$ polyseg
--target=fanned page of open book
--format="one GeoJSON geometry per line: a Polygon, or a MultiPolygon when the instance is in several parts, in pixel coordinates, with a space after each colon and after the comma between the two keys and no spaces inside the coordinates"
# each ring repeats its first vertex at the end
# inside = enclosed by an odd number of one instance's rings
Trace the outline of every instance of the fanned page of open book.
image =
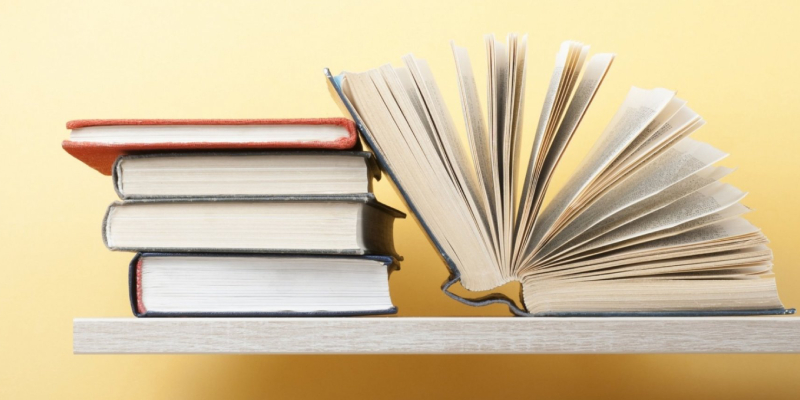
{"type": "Polygon", "coordinates": [[[688,137],[706,122],[671,90],[632,88],[583,162],[547,204],[543,203],[554,172],[616,57],[612,54],[589,55],[589,45],[569,40],[559,47],[536,127],[523,127],[528,38],[510,33],[504,43],[486,35],[487,110],[483,111],[468,50],[451,42],[466,132],[459,132],[427,62],[412,55],[402,57],[402,66],[387,65],[361,73],[342,73],[341,90],[362,123],[374,151],[380,153],[387,167],[442,251],[459,270],[462,285],[472,291],[487,291],[514,280],[522,283],[525,310],[535,315],[643,312],[721,312],[782,310],[772,271],[772,254],[762,233],[741,217],[750,210],[740,203],[746,193],[720,181],[733,170],[715,164],[728,155],[710,145],[688,137]],[[522,135],[533,135],[532,148],[521,149],[522,135]]]}

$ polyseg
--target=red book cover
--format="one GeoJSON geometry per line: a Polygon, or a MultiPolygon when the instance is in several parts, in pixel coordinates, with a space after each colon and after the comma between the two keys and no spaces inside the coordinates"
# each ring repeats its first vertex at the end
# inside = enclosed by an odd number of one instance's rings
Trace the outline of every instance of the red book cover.
{"type": "Polygon", "coordinates": [[[135,306],[136,308],[134,313],[135,315],[144,314],[148,313],[145,306],[144,307],[142,292],[142,270],[143,258],[138,256],[133,260],[139,259],[136,263],[135,272],[135,292],[136,297],[135,306]]]}
{"type": "Polygon", "coordinates": [[[343,118],[317,118],[313,119],[152,119],[108,119],[74,120],[67,123],[68,130],[101,126],[136,126],[159,125],[332,125],[344,127],[349,134],[345,137],[330,141],[305,141],[233,142],[229,143],[219,142],[185,142],[163,143],[100,143],[66,140],[62,142],[62,148],[76,158],[105,175],[110,175],[113,164],[119,155],[138,154],[152,152],[204,150],[222,150],[245,149],[249,150],[270,149],[308,149],[345,150],[354,148],[359,141],[353,121],[343,118]]]}

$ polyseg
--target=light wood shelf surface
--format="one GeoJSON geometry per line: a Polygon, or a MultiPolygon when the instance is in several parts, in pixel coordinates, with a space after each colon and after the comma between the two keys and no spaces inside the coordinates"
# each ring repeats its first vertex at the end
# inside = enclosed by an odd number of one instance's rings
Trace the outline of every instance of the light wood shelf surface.
{"type": "Polygon", "coordinates": [[[605,318],[418,317],[327,318],[79,318],[73,321],[73,349],[75,354],[166,354],[173,353],[196,354],[541,354],[550,353],[573,354],[618,353],[800,353],[800,317],[605,318]]]}

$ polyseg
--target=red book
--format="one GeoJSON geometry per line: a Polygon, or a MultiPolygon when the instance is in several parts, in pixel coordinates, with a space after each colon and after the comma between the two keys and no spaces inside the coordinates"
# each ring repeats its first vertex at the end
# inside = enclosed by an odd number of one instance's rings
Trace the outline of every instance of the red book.
{"type": "Polygon", "coordinates": [[[113,163],[121,155],[155,152],[170,152],[200,150],[267,149],[328,149],[343,150],[352,149],[359,143],[354,123],[346,118],[320,118],[316,119],[264,119],[260,120],[226,119],[209,120],[199,119],[164,119],[148,120],[126,119],[92,120],[75,120],[67,123],[67,128],[72,130],[70,139],[62,142],[62,147],[71,155],[104,174],[110,176],[113,163]]]}

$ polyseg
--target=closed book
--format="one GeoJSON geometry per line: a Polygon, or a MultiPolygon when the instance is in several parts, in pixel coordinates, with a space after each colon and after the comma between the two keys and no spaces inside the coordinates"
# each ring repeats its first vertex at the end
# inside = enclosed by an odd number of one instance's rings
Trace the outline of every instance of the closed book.
{"type": "Polygon", "coordinates": [[[162,152],[223,150],[310,149],[353,150],[361,147],[352,121],[345,118],[317,118],[313,119],[105,119],[75,120],[67,123],[67,128],[71,130],[70,139],[61,143],[65,151],[91,167],[106,175],[111,175],[114,162],[120,155],[162,152]]]}
{"type": "Polygon", "coordinates": [[[103,226],[103,239],[110,250],[132,251],[284,253],[307,254],[385,254],[397,256],[393,243],[393,225],[395,218],[404,218],[405,214],[376,201],[372,193],[346,196],[306,197],[302,196],[175,199],[161,199],[131,200],[113,203],[108,209],[103,226]]]}
{"type": "Polygon", "coordinates": [[[352,151],[296,150],[269,152],[241,152],[157,153],[121,156],[114,164],[112,178],[115,190],[121,199],[264,196],[285,196],[289,195],[320,196],[371,193],[373,179],[380,179],[380,171],[371,153],[352,151]]]}
{"type": "Polygon", "coordinates": [[[390,298],[388,280],[390,273],[397,268],[396,260],[389,256],[338,256],[170,253],[140,253],[135,256],[129,266],[129,286],[132,311],[136,317],[256,317],[341,316],[394,314],[397,310],[390,298]]]}

